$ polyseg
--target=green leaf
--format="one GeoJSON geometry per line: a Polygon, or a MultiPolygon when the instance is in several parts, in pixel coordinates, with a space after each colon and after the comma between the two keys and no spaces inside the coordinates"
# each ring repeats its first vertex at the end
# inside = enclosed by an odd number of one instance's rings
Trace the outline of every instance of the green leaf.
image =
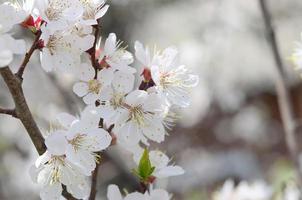
{"type": "Polygon", "coordinates": [[[141,180],[146,181],[147,181],[150,176],[151,176],[155,169],[155,167],[151,165],[151,162],[149,158],[149,153],[147,149],[145,149],[142,155],[137,169],[133,170],[133,171],[141,180]]]}

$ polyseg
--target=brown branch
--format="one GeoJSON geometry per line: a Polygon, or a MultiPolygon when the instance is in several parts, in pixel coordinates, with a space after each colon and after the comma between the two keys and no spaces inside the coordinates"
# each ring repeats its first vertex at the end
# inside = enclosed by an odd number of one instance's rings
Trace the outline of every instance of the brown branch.
{"type": "Polygon", "coordinates": [[[92,174],[91,183],[91,189],[89,197],[89,200],[95,200],[97,192],[97,187],[98,173],[100,165],[100,163],[97,163],[96,167],[92,174]]]}
{"type": "Polygon", "coordinates": [[[32,55],[36,49],[38,49],[40,37],[41,37],[42,32],[40,29],[36,34],[35,40],[34,41],[30,49],[25,55],[24,59],[17,73],[16,74],[20,79],[22,82],[23,78],[23,74],[26,67],[28,63],[29,62],[32,55]]]}
{"type": "Polygon", "coordinates": [[[16,118],[17,118],[17,117],[15,109],[5,109],[0,107],[0,114],[12,115],[11,116],[16,118]]]}
{"type": "Polygon", "coordinates": [[[9,67],[5,67],[0,69],[0,72],[13,98],[15,105],[15,109],[16,115],[20,120],[24,126],[28,133],[39,154],[40,155],[41,155],[46,151],[46,147],[44,143],[44,139],[30,111],[25,98],[21,84],[22,84],[21,80],[16,76],[13,74],[9,67]]]}
{"type": "Polygon", "coordinates": [[[299,151],[296,138],[296,134],[297,128],[296,130],[294,115],[293,111],[293,107],[291,103],[290,96],[287,84],[287,80],[286,75],[281,57],[279,51],[274,29],[272,23],[271,17],[265,0],[259,0],[262,14],[264,19],[267,37],[269,43],[271,47],[272,53],[273,54],[276,66],[276,70],[275,83],[281,117],[284,127],[286,144],[291,157],[295,164],[297,169],[297,173],[299,176],[299,182],[302,181],[301,177],[302,177],[300,170],[299,163],[299,151]]]}

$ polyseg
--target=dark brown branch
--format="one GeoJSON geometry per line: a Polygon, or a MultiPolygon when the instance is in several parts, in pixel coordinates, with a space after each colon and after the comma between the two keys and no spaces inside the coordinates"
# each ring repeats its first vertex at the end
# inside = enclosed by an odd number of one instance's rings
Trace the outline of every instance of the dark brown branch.
{"type": "Polygon", "coordinates": [[[25,55],[24,59],[17,73],[16,74],[20,79],[21,81],[23,78],[23,74],[26,67],[28,63],[29,62],[32,55],[37,48],[38,50],[39,42],[40,38],[42,33],[40,29],[36,34],[35,40],[34,41],[30,49],[25,55]]]}
{"type": "Polygon", "coordinates": [[[285,138],[287,147],[291,157],[295,164],[297,168],[297,172],[299,176],[299,183],[301,180],[301,174],[299,164],[299,151],[296,138],[296,133],[297,129],[296,129],[294,116],[293,109],[287,84],[287,80],[286,75],[281,57],[279,51],[275,33],[270,14],[265,0],[259,0],[262,13],[264,19],[267,37],[270,46],[273,54],[276,66],[276,70],[275,83],[278,100],[279,107],[283,124],[285,133],[285,138]]]}
{"type": "Polygon", "coordinates": [[[40,155],[41,155],[46,151],[46,147],[44,143],[44,139],[30,111],[25,98],[21,84],[22,84],[20,79],[12,73],[12,72],[9,67],[5,67],[0,69],[0,72],[13,98],[15,105],[15,109],[16,115],[20,120],[24,126],[28,133],[39,154],[40,155]]]}
{"type": "Polygon", "coordinates": [[[98,173],[100,165],[100,163],[97,163],[96,167],[92,174],[91,183],[91,189],[89,197],[89,200],[95,200],[97,192],[97,187],[98,173]]]}
{"type": "Polygon", "coordinates": [[[11,116],[16,118],[17,118],[17,117],[15,109],[5,109],[0,107],[0,114],[12,115],[11,116]]]}

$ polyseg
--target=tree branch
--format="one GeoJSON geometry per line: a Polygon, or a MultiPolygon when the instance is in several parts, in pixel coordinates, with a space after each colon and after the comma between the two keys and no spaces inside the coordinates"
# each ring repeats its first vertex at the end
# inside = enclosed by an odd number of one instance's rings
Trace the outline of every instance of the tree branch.
{"type": "Polygon", "coordinates": [[[301,182],[301,178],[302,176],[300,171],[299,162],[299,151],[296,138],[296,132],[297,130],[295,124],[293,109],[290,98],[290,95],[288,91],[287,80],[286,75],[281,57],[279,51],[274,29],[272,23],[271,17],[267,7],[266,0],[259,0],[262,14],[264,19],[267,37],[269,44],[271,47],[272,53],[275,61],[276,67],[275,85],[278,98],[278,102],[285,133],[285,138],[287,147],[291,157],[295,164],[297,169],[297,173],[299,176],[299,182],[301,182]]]}
{"type": "Polygon", "coordinates": [[[16,112],[15,109],[5,109],[0,107],[0,114],[4,114],[11,115],[13,117],[17,118],[16,112]]]}
{"type": "Polygon", "coordinates": [[[42,32],[41,30],[38,30],[36,34],[35,40],[34,41],[30,49],[25,55],[24,59],[17,73],[16,74],[20,79],[22,82],[23,78],[23,74],[26,67],[28,63],[29,62],[32,55],[37,48],[38,48],[39,42],[42,32]]]}
{"type": "Polygon", "coordinates": [[[100,163],[97,163],[96,167],[92,174],[91,183],[91,189],[89,197],[89,200],[95,200],[97,192],[97,185],[98,173],[100,165],[100,163]]]}
{"type": "Polygon", "coordinates": [[[28,133],[39,154],[40,155],[41,155],[46,151],[46,147],[44,143],[44,139],[37,125],[34,120],[32,115],[30,111],[24,96],[23,91],[21,84],[21,80],[15,76],[12,72],[9,67],[5,67],[0,69],[0,72],[13,98],[15,105],[15,109],[16,115],[21,121],[28,133]]]}

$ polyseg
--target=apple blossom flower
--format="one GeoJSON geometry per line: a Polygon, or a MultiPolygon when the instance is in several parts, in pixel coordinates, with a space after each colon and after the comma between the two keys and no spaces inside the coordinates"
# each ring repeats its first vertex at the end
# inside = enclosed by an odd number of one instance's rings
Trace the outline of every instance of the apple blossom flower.
{"type": "Polygon", "coordinates": [[[127,94],[132,91],[134,84],[135,79],[134,75],[118,71],[114,73],[114,77],[112,81],[112,87],[108,87],[103,91],[103,95],[101,95],[101,99],[100,97],[101,103],[99,107],[98,106],[98,111],[104,119],[109,125],[114,124],[117,119],[124,109],[123,107],[126,94],[127,94]]]}
{"type": "Polygon", "coordinates": [[[123,197],[119,189],[116,185],[109,185],[107,191],[107,199],[110,200],[169,200],[171,199],[169,193],[166,191],[162,189],[150,189],[150,192],[146,191],[144,194],[137,192],[130,193],[128,194],[123,198],[123,197]]]}
{"type": "Polygon", "coordinates": [[[116,35],[114,33],[110,33],[108,37],[105,42],[104,48],[101,52],[99,57],[100,63],[100,65],[104,68],[111,68],[115,70],[119,70],[124,72],[127,73],[135,73],[136,71],[135,69],[129,66],[133,61],[133,57],[131,53],[125,50],[126,49],[125,47],[121,47],[122,43],[123,42],[117,41],[116,35]]]}
{"type": "Polygon", "coordinates": [[[42,33],[41,38],[44,42],[44,47],[40,53],[41,63],[43,69],[48,72],[54,69],[70,72],[75,69],[76,66],[80,65],[80,55],[91,47],[94,41],[94,36],[88,35],[84,37],[80,37],[76,34],[72,34],[68,31],[55,31],[54,33],[44,26],[42,28],[42,33]]]}
{"type": "Polygon", "coordinates": [[[135,90],[128,94],[125,98],[123,107],[126,109],[121,110],[121,113],[116,121],[114,129],[117,137],[120,142],[125,143],[133,144],[137,143],[141,141],[147,144],[146,137],[151,140],[159,143],[164,141],[165,136],[166,132],[162,121],[163,119],[161,115],[162,108],[161,101],[157,94],[149,94],[145,91],[139,90],[135,90]]]}
{"type": "Polygon", "coordinates": [[[81,3],[84,9],[83,17],[83,23],[87,25],[95,25],[98,23],[97,20],[104,16],[106,13],[109,7],[109,5],[105,5],[105,1],[103,0],[79,0],[81,3]]]}
{"type": "Polygon", "coordinates": [[[227,180],[219,191],[215,194],[214,195],[214,200],[243,200],[241,199],[250,200],[267,200],[271,199],[272,195],[272,188],[265,184],[265,183],[261,181],[257,181],[251,184],[249,184],[246,182],[240,182],[238,186],[236,188],[234,182],[231,180],[227,180]]]}
{"type": "Polygon", "coordinates": [[[83,175],[80,169],[67,159],[65,155],[53,155],[47,151],[37,159],[35,166],[32,167],[31,172],[32,179],[37,183],[42,186],[40,196],[42,200],[58,200],[61,198],[62,188],[62,184],[66,185],[67,191],[77,198],[85,198],[89,196],[90,189],[87,177],[83,175]]]}
{"type": "Polygon", "coordinates": [[[53,31],[66,29],[66,27],[68,27],[73,24],[81,18],[83,13],[83,8],[80,2],[79,2],[75,0],[39,0],[37,1],[36,2],[36,8],[38,9],[39,13],[42,18],[46,23],[48,28],[53,31]]]}
{"type": "Polygon", "coordinates": [[[59,122],[66,128],[65,140],[67,141],[65,145],[57,143],[53,143],[52,142],[53,146],[57,146],[57,149],[63,146],[67,147],[65,152],[67,159],[79,167],[85,175],[90,176],[92,171],[94,170],[98,161],[98,156],[96,152],[102,151],[108,147],[111,143],[111,137],[108,132],[103,129],[98,127],[99,120],[100,118],[97,112],[91,107],[88,107],[82,112],[80,120],[76,118],[71,115],[64,113],[60,114],[58,117],[59,122]]]}
{"type": "MultiPolygon", "coordinates": [[[[149,152],[149,158],[152,166],[155,167],[154,171],[151,175],[157,178],[166,178],[168,177],[181,175],[185,173],[185,171],[180,166],[174,165],[169,165],[170,160],[168,156],[162,152],[158,150],[154,150],[149,152]]],[[[141,157],[144,151],[141,147],[139,148],[133,148],[134,151],[131,152],[135,155],[133,157],[137,165],[139,164],[141,157]]]]}
{"type": "Polygon", "coordinates": [[[135,44],[136,56],[139,61],[143,64],[145,68],[149,69],[151,73],[151,77],[154,83],[157,90],[161,92],[162,96],[171,104],[183,107],[187,107],[190,103],[189,93],[189,89],[196,86],[199,80],[198,76],[191,74],[187,68],[183,65],[178,66],[176,57],[178,52],[175,48],[171,47],[167,48],[161,53],[158,52],[154,54],[153,58],[150,57],[150,52],[148,48],[144,49],[143,45],[137,41],[135,44]]]}
{"type": "Polygon", "coordinates": [[[78,71],[80,79],[80,82],[75,83],[74,87],[73,85],[73,90],[79,97],[83,97],[83,101],[87,104],[95,104],[96,100],[100,99],[106,87],[109,87],[112,81],[113,77],[113,71],[110,69],[103,69],[97,73],[97,77],[95,79],[95,71],[93,67],[89,65],[84,63],[84,65],[83,63],[78,71]]]}

